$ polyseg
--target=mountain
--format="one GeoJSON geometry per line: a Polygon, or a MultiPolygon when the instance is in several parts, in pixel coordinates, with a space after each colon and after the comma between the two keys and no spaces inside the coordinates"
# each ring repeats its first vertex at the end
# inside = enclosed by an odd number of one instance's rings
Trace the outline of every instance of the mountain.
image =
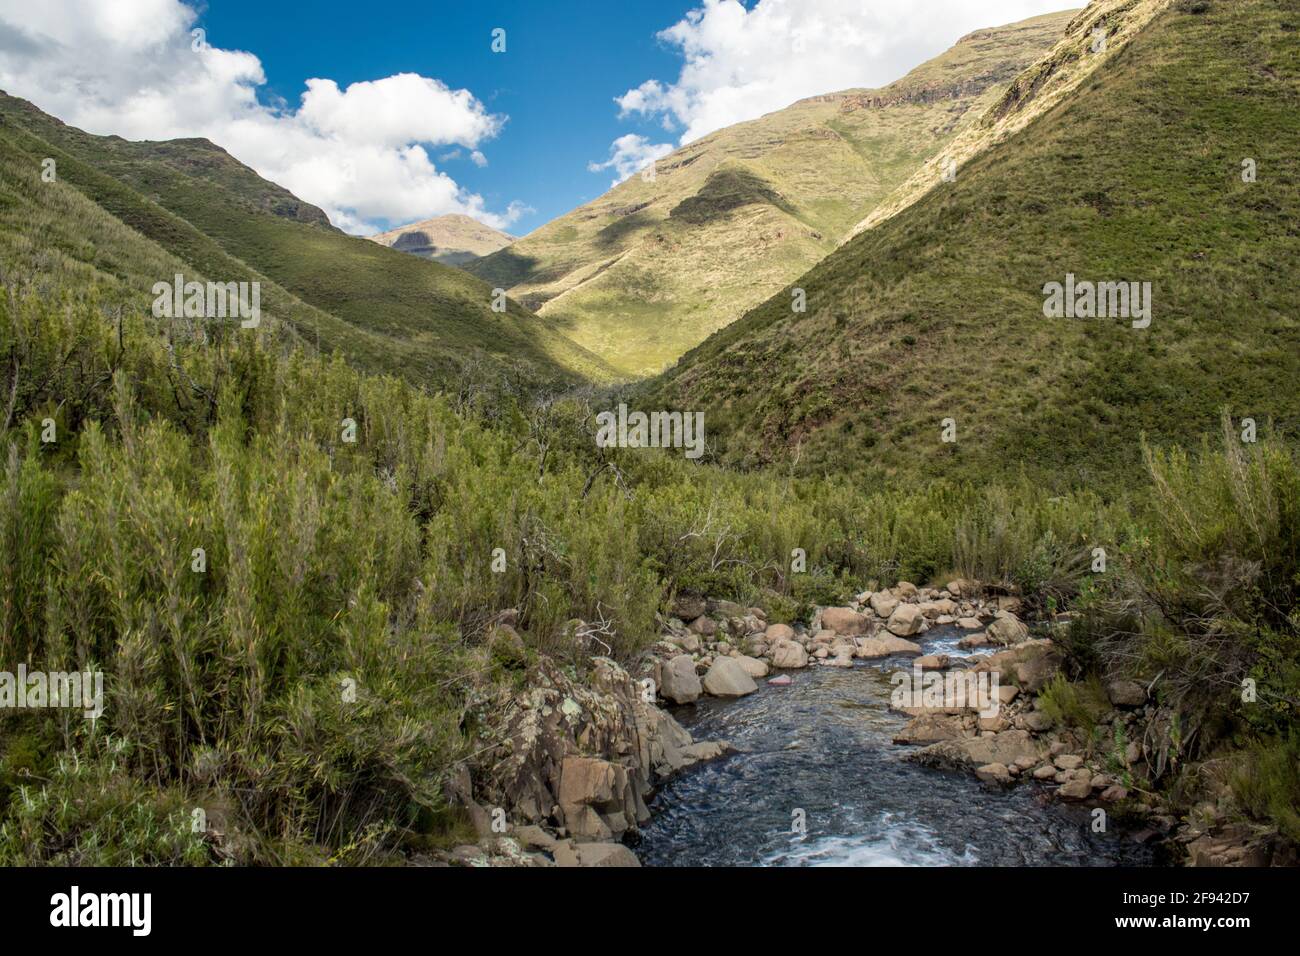
{"type": "Polygon", "coordinates": [[[970,157],[957,176],[868,229],[797,280],[808,296],[805,313],[793,312],[791,288],[779,293],[692,351],[639,397],[651,407],[706,408],[709,441],[724,461],[749,466],[782,460],[807,473],[924,474],[983,480],[1023,470],[1056,487],[1128,479],[1141,466],[1142,440],[1191,444],[1219,427],[1220,408],[1289,437],[1300,434],[1300,326],[1293,289],[1300,259],[1300,15],[1283,0],[1106,0],[1077,15],[1061,45],[1019,77],[981,122],[995,126],[1007,111],[1029,109],[1052,75],[1097,56],[1086,78],[1038,112],[1020,131],[970,157]],[[1152,319],[1146,329],[1125,320],[1047,318],[1048,283],[1079,281],[1151,283],[1152,319]],[[953,419],[957,441],[941,441],[944,420],[953,419]],[[1098,29],[1108,32],[1106,50],[1092,52],[1098,29]]]}
{"type": "Polygon", "coordinates": [[[1,247],[0,267],[8,280],[50,282],[41,257],[55,257],[71,282],[112,286],[123,302],[148,309],[153,284],[181,272],[196,280],[261,282],[263,311],[298,339],[341,354],[362,368],[399,374],[419,383],[463,382],[468,372],[540,385],[608,378],[612,370],[561,334],[552,320],[537,317],[512,300],[494,312],[492,288],[460,270],[407,255],[332,228],[323,212],[257,175],[214,144],[200,138],[146,143],[91,135],[64,124],[25,101],[0,93],[0,159],[5,164],[0,207],[16,228],[1,247]],[[42,182],[40,173],[44,159],[55,160],[56,182],[42,182]],[[51,216],[55,203],[78,210],[76,219],[51,216]],[[69,189],[89,202],[65,195],[69,189]]]}
{"type": "Polygon", "coordinates": [[[421,221],[369,237],[382,245],[451,266],[461,266],[506,247],[516,240],[513,236],[485,225],[465,215],[449,214],[421,221]]]}
{"type": "Polygon", "coordinates": [[[881,90],[848,90],[808,99],[761,118],[718,131],[678,150],[656,163],[653,182],[636,175],[598,198],[466,268],[557,323],[579,344],[597,354],[627,376],[656,373],[708,335],[730,323],[833,251],[876,204],[1000,99],[1012,79],[1054,44],[1073,15],[1065,12],[970,34],[945,53],[881,90]]]}

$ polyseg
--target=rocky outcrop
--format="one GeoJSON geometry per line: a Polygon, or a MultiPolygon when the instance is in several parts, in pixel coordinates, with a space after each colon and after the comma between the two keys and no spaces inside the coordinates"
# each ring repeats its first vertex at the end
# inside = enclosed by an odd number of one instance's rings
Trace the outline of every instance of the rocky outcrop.
{"type": "Polygon", "coordinates": [[[666,699],[680,705],[695,702],[700,696],[703,689],[695,668],[694,660],[688,653],[673,657],[662,665],[658,692],[666,699]]]}
{"type": "MultiPolygon", "coordinates": [[[[449,790],[454,800],[465,807],[484,839],[521,837],[546,857],[548,852],[539,832],[559,841],[611,841],[637,828],[650,818],[646,804],[658,780],[727,751],[725,744],[695,741],[670,715],[645,700],[643,688],[620,666],[607,658],[594,658],[585,682],[570,677],[545,657],[529,671],[525,691],[483,701],[480,710],[483,724],[472,765],[449,790]]],[[[570,861],[580,865],[620,865],[629,863],[629,855],[617,849],[588,850],[574,847],[570,861]]],[[[471,852],[462,863],[486,865],[471,852]]],[[[562,863],[554,846],[546,863],[562,863]]]]}

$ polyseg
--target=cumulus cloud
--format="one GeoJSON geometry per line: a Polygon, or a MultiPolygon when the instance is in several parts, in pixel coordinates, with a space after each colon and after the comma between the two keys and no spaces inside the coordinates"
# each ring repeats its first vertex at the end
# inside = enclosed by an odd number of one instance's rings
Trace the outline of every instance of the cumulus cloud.
{"type": "Polygon", "coordinates": [[[703,5],[660,33],[658,38],[678,50],[684,62],[674,83],[651,78],[616,99],[623,117],[657,118],[668,128],[683,129],[678,142],[683,145],[718,129],[780,109],[802,98],[850,88],[883,86],[948,47],[965,33],[1063,9],[1070,5],[1060,0],[760,0],[748,8],[735,0],[704,0],[703,5]]]}
{"type": "Polygon", "coordinates": [[[310,78],[296,108],[260,103],[256,91],[267,81],[259,58],[250,52],[223,49],[197,29],[197,12],[179,0],[0,0],[0,89],[29,100],[64,121],[97,134],[116,134],[132,140],[206,136],[265,177],[325,210],[335,225],[352,233],[367,234],[388,226],[447,213],[464,213],[499,229],[515,221],[527,207],[514,202],[503,212],[488,211],[483,198],[461,187],[432,161],[425,146],[464,148],[477,166],[488,162],[479,147],[499,133],[506,118],[493,115],[467,90],[454,90],[438,80],[408,72],[341,88],[332,79],[310,78]]]}
{"type": "Polygon", "coordinates": [[[654,161],[672,152],[674,148],[671,144],[653,144],[647,138],[637,134],[627,134],[615,140],[610,149],[610,158],[604,162],[588,162],[588,171],[595,173],[611,169],[615,171],[617,177],[611,182],[611,186],[615,186],[646,168],[654,161]]]}

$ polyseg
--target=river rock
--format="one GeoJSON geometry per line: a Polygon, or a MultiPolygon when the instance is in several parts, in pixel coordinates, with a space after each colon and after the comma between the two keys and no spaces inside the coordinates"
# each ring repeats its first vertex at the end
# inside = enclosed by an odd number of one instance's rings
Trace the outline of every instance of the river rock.
{"type": "Polygon", "coordinates": [[[861,659],[873,659],[897,655],[919,656],[923,652],[919,644],[891,635],[859,639],[855,656],[861,659]]]}
{"type": "Polygon", "coordinates": [[[1049,730],[1053,726],[1053,721],[1051,717],[1042,710],[1025,713],[1020,718],[1023,724],[1024,728],[1034,733],[1043,733],[1049,730]]]}
{"type": "Polygon", "coordinates": [[[927,655],[916,658],[913,663],[913,667],[918,667],[924,670],[942,670],[949,667],[951,660],[949,655],[943,654],[938,655],[927,655]]]}
{"type": "Polygon", "coordinates": [[[779,669],[797,669],[806,667],[808,663],[808,654],[804,647],[795,641],[782,641],[775,644],[771,652],[772,665],[779,669]]]}
{"type": "Polygon", "coordinates": [[[764,640],[770,645],[782,640],[791,640],[794,636],[794,631],[789,625],[781,623],[774,623],[767,625],[764,635],[764,640]]]}
{"type": "Polygon", "coordinates": [[[698,596],[688,595],[678,595],[671,610],[672,616],[684,621],[690,621],[705,615],[707,609],[705,600],[698,596]]]}
{"type": "Polygon", "coordinates": [[[945,599],[941,599],[928,602],[919,606],[923,614],[927,619],[938,619],[945,616],[950,618],[958,612],[958,606],[955,602],[945,599]]]}
{"type": "Polygon", "coordinates": [[[662,665],[660,695],[664,698],[678,704],[694,703],[700,696],[703,688],[696,672],[693,659],[687,653],[673,657],[662,665]]]}
{"type": "Polygon", "coordinates": [[[722,618],[742,618],[746,616],[749,610],[732,601],[710,599],[707,603],[707,613],[722,618]]]}
{"type": "Polygon", "coordinates": [[[1023,607],[1023,602],[1021,598],[1009,595],[1001,595],[994,601],[997,610],[1007,612],[1012,615],[1019,615],[1023,607]]]}
{"type": "Polygon", "coordinates": [[[768,686],[781,687],[785,687],[789,686],[793,683],[793,679],[788,675],[783,674],[770,678],[767,682],[768,686]]]}
{"type": "Polygon", "coordinates": [[[758,688],[746,670],[736,659],[728,657],[717,657],[703,679],[703,689],[714,697],[739,697],[755,692],[758,688]]]}
{"type": "Polygon", "coordinates": [[[716,634],[718,630],[718,625],[716,621],[709,617],[705,616],[700,616],[691,621],[688,627],[695,634],[706,637],[710,637],[716,634]]]}
{"type": "Polygon", "coordinates": [[[878,592],[873,594],[869,602],[872,609],[880,618],[887,619],[892,615],[900,603],[899,599],[888,592],[878,592]]]}
{"type": "Polygon", "coordinates": [[[962,723],[959,718],[936,714],[924,714],[914,718],[896,733],[893,739],[894,744],[929,744],[941,741],[959,739],[964,736],[962,723]]]}
{"type": "Polygon", "coordinates": [[[1003,786],[1009,786],[1013,781],[1009,768],[1005,765],[1000,763],[990,763],[976,768],[975,774],[982,782],[993,783],[1003,786]]]}
{"type": "Polygon", "coordinates": [[[743,655],[739,655],[733,658],[751,678],[757,680],[766,677],[769,672],[769,668],[767,663],[755,657],[743,655]]]}
{"type": "Polygon", "coordinates": [[[1020,757],[1037,757],[1039,751],[1027,732],[1020,730],[1009,730],[992,735],[939,742],[907,755],[906,759],[941,769],[970,769],[992,763],[1015,764],[1020,757]]]}
{"type": "Polygon", "coordinates": [[[910,604],[900,604],[894,611],[889,618],[886,625],[888,631],[898,637],[909,637],[921,632],[924,626],[924,617],[919,606],[910,604]]]}
{"type": "Polygon", "coordinates": [[[639,861],[631,850],[621,843],[608,842],[576,843],[572,841],[565,841],[558,844],[553,852],[556,865],[562,867],[640,867],[639,861]]]}
{"type": "Polygon", "coordinates": [[[1080,770],[1057,789],[1058,797],[1069,800],[1083,800],[1091,795],[1091,783],[1090,776],[1086,770],[1080,770]]]}
{"type": "Polygon", "coordinates": [[[823,610],[821,617],[822,627],[828,629],[841,636],[855,636],[869,633],[870,623],[866,617],[850,608],[844,607],[828,607],[823,610]]]}
{"type": "Polygon", "coordinates": [[[945,588],[953,597],[960,598],[964,597],[968,598],[976,596],[979,590],[978,586],[971,582],[964,579],[954,579],[946,584],[945,588]]]}
{"type": "Polygon", "coordinates": [[[1009,645],[1017,644],[1028,638],[1029,634],[1028,628],[1015,615],[1005,611],[999,610],[986,630],[986,634],[989,640],[996,644],[1009,645]]]}
{"type": "Polygon", "coordinates": [[[1061,653],[1050,639],[1023,641],[1016,646],[992,655],[980,661],[974,668],[977,672],[995,671],[1002,675],[1014,674],[1021,689],[1027,693],[1037,693],[1058,671],[1063,659],[1061,653]]]}

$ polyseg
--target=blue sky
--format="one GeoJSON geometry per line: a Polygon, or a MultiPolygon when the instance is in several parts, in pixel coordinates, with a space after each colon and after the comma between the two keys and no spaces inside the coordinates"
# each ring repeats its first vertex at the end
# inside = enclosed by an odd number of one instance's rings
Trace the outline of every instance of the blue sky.
{"type": "Polygon", "coordinates": [[[88,132],[143,141],[205,136],[266,177],[325,210],[337,227],[363,235],[437,215],[459,211],[520,236],[593,198],[650,161],[715,130],[785,107],[799,98],[855,87],[882,87],[972,31],[1079,4],[1081,0],[617,0],[482,0],[362,3],[340,0],[116,0],[0,0],[0,88],[88,132]],[[506,52],[491,50],[495,29],[506,30],[506,52]]]}
{"type": "MultiPolygon", "coordinates": [[[[510,117],[499,135],[481,146],[489,165],[479,169],[465,156],[440,165],[464,187],[482,195],[491,209],[503,209],[514,199],[534,208],[508,228],[519,235],[605,192],[612,173],[587,171],[588,162],[607,160],[611,141],[628,132],[641,131],[660,140],[670,138],[657,121],[620,117],[614,98],[650,77],[675,78],[682,58],[655,35],[681,18],[695,3],[663,0],[618,0],[612,4],[592,4],[589,0],[447,3],[415,2],[358,4],[353,0],[315,0],[310,16],[259,0],[212,0],[199,19],[213,45],[254,51],[261,59],[268,83],[260,98],[278,95],[294,105],[307,78],[325,75],[343,85],[402,72],[415,72],[473,92],[490,112],[510,117]],[[506,29],[506,54],[491,53],[491,30],[506,29]]],[[[435,159],[454,150],[450,147],[430,150],[435,159]]]]}

